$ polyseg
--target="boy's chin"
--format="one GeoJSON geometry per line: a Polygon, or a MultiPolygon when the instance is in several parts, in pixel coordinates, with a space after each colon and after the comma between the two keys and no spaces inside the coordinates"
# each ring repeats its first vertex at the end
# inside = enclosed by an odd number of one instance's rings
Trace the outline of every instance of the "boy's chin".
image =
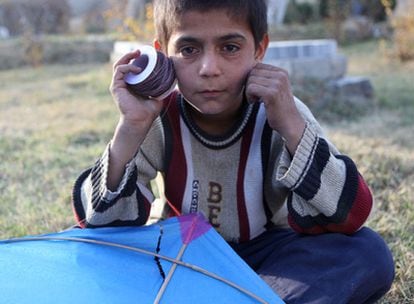
{"type": "Polygon", "coordinates": [[[232,113],[236,113],[238,110],[240,106],[239,104],[226,104],[219,100],[210,99],[210,100],[202,102],[197,102],[195,103],[189,102],[192,108],[191,110],[196,111],[199,115],[214,117],[212,116],[232,115],[232,113]]]}

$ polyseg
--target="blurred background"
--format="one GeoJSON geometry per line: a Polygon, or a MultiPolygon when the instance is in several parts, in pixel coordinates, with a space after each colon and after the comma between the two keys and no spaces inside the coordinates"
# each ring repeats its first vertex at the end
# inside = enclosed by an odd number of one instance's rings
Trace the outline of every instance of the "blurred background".
{"type": "MultiPolygon", "coordinates": [[[[62,230],[75,224],[70,205],[72,186],[77,176],[97,159],[110,139],[119,115],[108,91],[111,76],[113,60],[123,53],[142,44],[151,44],[154,34],[151,1],[81,0],[0,0],[0,238],[4,238],[62,230]]],[[[288,70],[294,91],[313,111],[336,146],[354,159],[374,193],[376,207],[367,223],[385,238],[394,254],[397,274],[392,290],[380,303],[414,303],[414,86],[414,0],[269,0],[269,30],[272,42],[265,60],[288,70]]]]}

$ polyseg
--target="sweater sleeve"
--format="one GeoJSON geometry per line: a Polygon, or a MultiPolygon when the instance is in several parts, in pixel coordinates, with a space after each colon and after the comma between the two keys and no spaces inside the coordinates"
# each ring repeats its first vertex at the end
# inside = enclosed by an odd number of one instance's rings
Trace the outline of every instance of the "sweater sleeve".
{"type": "Polygon", "coordinates": [[[151,129],[140,149],[135,156],[125,167],[125,171],[116,191],[110,191],[107,187],[107,178],[110,153],[110,144],[108,145],[103,154],[92,167],[86,170],[78,177],[73,188],[72,203],[73,210],[78,223],[82,227],[120,226],[143,225],[147,222],[150,212],[151,204],[154,200],[154,196],[149,185],[151,180],[154,179],[159,169],[160,159],[163,150],[161,130],[159,121],[157,121],[151,129]],[[161,153],[145,153],[145,151],[158,151],[161,153]]]}
{"type": "Polygon", "coordinates": [[[368,187],[353,161],[349,157],[339,154],[334,146],[325,139],[319,131],[318,125],[308,122],[305,132],[292,159],[286,148],[282,153],[277,172],[277,180],[291,190],[287,200],[289,213],[288,220],[291,227],[301,233],[315,234],[327,232],[337,232],[350,234],[356,231],[364,224],[370,213],[372,206],[372,196],[368,187]]]}

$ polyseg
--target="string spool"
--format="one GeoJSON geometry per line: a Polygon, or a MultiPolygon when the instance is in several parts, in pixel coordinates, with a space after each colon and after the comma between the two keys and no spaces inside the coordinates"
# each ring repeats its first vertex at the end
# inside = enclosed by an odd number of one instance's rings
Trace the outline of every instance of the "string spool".
{"type": "Polygon", "coordinates": [[[133,94],[146,98],[151,98],[161,100],[167,97],[174,89],[177,82],[174,68],[172,60],[166,56],[161,52],[156,51],[152,46],[143,46],[140,50],[140,56],[132,61],[132,64],[141,68],[141,72],[137,74],[131,73],[126,74],[124,79],[133,94]]]}

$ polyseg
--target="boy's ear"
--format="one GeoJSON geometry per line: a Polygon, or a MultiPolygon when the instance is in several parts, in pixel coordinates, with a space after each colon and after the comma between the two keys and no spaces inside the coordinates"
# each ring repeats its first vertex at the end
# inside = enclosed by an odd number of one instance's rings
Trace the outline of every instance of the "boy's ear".
{"type": "Polygon", "coordinates": [[[263,59],[269,44],[269,35],[266,33],[263,37],[255,51],[255,59],[258,61],[262,61],[262,59],[263,59]]]}
{"type": "Polygon", "coordinates": [[[154,48],[158,51],[161,51],[162,49],[161,43],[160,43],[158,39],[154,39],[153,44],[154,48]]]}

